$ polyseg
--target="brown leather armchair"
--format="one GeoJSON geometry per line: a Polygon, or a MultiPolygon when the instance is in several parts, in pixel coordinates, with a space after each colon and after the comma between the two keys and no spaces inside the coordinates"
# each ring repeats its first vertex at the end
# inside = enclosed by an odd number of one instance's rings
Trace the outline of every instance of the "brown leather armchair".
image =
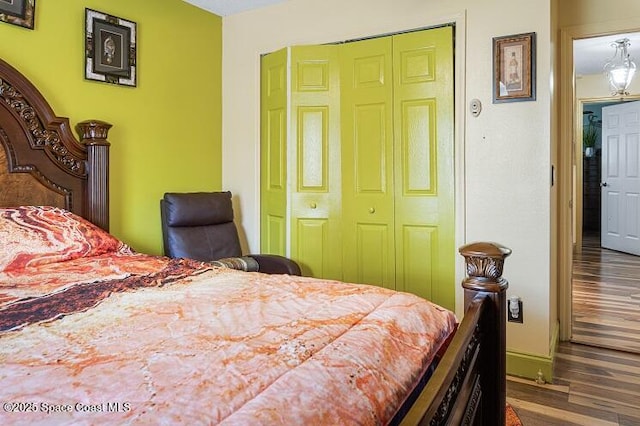
{"type": "Polygon", "coordinates": [[[228,192],[165,193],[160,203],[164,250],[164,255],[175,258],[182,257],[205,261],[219,261],[223,259],[222,264],[238,269],[253,270],[270,274],[280,274],[301,275],[300,267],[293,260],[277,255],[253,254],[242,257],[241,249],[237,229],[233,221],[232,194],[228,192]]]}

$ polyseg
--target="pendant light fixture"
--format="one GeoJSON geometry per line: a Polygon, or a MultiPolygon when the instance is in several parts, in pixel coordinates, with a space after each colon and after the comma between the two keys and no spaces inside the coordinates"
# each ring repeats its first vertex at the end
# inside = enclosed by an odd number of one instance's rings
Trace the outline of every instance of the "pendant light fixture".
{"type": "Polygon", "coordinates": [[[630,44],[628,37],[617,40],[611,44],[616,50],[613,58],[604,65],[604,71],[608,79],[612,89],[612,95],[627,95],[630,93],[627,90],[636,71],[636,65],[632,60],[628,52],[628,48],[630,44]]]}

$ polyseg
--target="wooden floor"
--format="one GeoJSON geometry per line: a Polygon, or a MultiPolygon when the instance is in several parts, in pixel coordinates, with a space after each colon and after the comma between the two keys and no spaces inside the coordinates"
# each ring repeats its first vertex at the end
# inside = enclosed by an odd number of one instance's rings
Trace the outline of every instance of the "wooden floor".
{"type": "Polygon", "coordinates": [[[572,342],[560,343],[555,359],[553,384],[537,385],[534,381],[509,377],[507,383],[507,400],[520,417],[524,426],[609,425],[640,426],[640,257],[625,254],[600,248],[599,237],[585,236],[582,253],[574,253],[572,342]]]}
{"type": "Polygon", "coordinates": [[[582,253],[574,253],[572,292],[573,303],[572,341],[587,344],[640,353],[640,257],[601,248],[598,236],[585,235],[582,253]]]}
{"type": "Polygon", "coordinates": [[[556,355],[553,384],[537,385],[534,381],[509,377],[507,381],[507,402],[511,404],[525,426],[570,426],[575,425],[596,426],[601,425],[640,426],[640,354],[636,354],[566,342],[560,344],[556,355]]]}

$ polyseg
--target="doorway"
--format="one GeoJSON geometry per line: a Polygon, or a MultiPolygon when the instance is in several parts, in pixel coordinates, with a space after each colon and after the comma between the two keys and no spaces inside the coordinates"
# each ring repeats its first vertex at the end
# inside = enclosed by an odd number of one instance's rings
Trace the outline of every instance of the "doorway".
{"type": "Polygon", "coordinates": [[[569,27],[561,30],[560,78],[561,82],[560,127],[559,164],[559,201],[560,211],[558,220],[560,256],[558,290],[558,311],[560,339],[565,341],[581,339],[581,333],[593,339],[594,330],[603,331],[610,339],[605,346],[628,350],[618,344],[640,335],[640,302],[629,295],[625,296],[620,293],[620,283],[627,289],[631,279],[615,275],[615,271],[634,276],[640,275],[640,263],[636,266],[628,261],[606,256],[601,250],[598,243],[587,237],[582,238],[582,197],[583,185],[582,108],[577,108],[580,100],[588,99],[595,102],[612,101],[605,83],[602,88],[604,93],[580,93],[574,83],[578,80],[574,65],[574,42],[606,35],[614,36],[624,33],[639,32],[640,28],[614,22],[599,23],[601,24],[569,27]],[[612,299],[596,301],[586,299],[585,288],[597,289],[601,278],[614,281],[612,299]],[[599,308],[611,314],[617,315],[623,325],[638,327],[638,331],[628,331],[598,313],[599,308]],[[636,305],[624,310],[618,302],[625,297],[634,301],[636,305]],[[575,332],[573,325],[575,319],[579,320],[575,332]],[[584,284],[574,285],[574,279],[584,284]],[[584,327],[586,318],[589,322],[589,327],[584,327]],[[578,303],[584,303],[578,309],[578,303]]]}
{"type": "Polygon", "coordinates": [[[577,125],[577,134],[582,135],[579,139],[582,143],[577,143],[574,151],[575,161],[574,194],[575,205],[574,228],[574,252],[580,253],[582,249],[583,237],[588,234],[597,238],[601,228],[601,188],[602,150],[602,108],[620,103],[627,100],[609,98],[611,99],[578,99],[576,103],[577,107],[575,120],[577,125]]]}
{"type": "Polygon", "coordinates": [[[640,279],[636,279],[640,274],[640,257],[612,250],[602,249],[601,238],[601,198],[602,140],[602,107],[620,104],[621,99],[604,101],[578,100],[576,121],[582,122],[583,143],[580,152],[576,151],[576,180],[583,183],[577,186],[576,207],[576,242],[574,253],[572,271],[572,342],[632,352],[640,353],[640,324],[638,320],[640,301],[637,297],[640,292],[640,279]]]}

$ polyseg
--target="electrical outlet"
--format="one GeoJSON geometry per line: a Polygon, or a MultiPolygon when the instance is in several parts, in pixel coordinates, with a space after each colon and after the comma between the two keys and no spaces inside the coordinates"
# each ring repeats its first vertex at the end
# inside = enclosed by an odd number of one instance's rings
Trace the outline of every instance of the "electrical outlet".
{"type": "Polygon", "coordinates": [[[523,323],[523,305],[522,301],[519,297],[515,296],[508,299],[507,302],[507,309],[508,321],[510,322],[523,323]]]}

